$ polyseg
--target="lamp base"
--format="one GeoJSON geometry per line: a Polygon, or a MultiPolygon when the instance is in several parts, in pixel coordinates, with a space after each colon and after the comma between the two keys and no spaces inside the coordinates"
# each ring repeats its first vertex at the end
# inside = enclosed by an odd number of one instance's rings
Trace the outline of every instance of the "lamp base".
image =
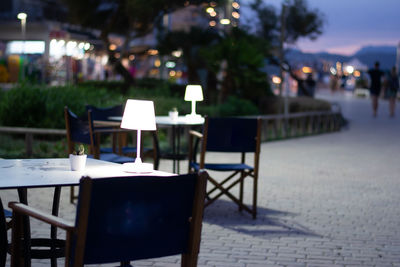
{"type": "Polygon", "coordinates": [[[153,164],[149,163],[145,163],[139,162],[141,163],[124,163],[123,166],[123,171],[127,172],[136,173],[149,173],[153,172],[154,168],[153,169],[153,164]]]}
{"type": "Polygon", "coordinates": [[[203,117],[201,115],[197,114],[187,114],[185,117],[186,120],[191,121],[199,121],[203,120],[203,117]]]}

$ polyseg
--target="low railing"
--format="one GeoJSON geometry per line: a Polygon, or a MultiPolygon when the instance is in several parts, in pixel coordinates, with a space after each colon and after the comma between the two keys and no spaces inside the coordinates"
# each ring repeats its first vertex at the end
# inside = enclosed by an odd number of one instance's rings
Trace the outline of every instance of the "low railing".
{"type": "Polygon", "coordinates": [[[54,129],[38,128],[18,127],[14,127],[0,126],[0,133],[16,134],[25,135],[25,143],[26,155],[27,157],[31,157],[33,152],[33,147],[34,135],[53,135],[66,136],[66,130],[64,129],[54,129]]]}
{"type": "Polygon", "coordinates": [[[287,114],[265,115],[258,116],[263,120],[262,141],[266,141],[283,139],[330,132],[339,131],[342,125],[342,116],[340,111],[321,111],[317,112],[307,112],[287,114]]]}
{"type": "MultiPolygon", "coordinates": [[[[265,115],[257,116],[262,118],[263,122],[262,137],[262,141],[266,141],[277,140],[295,137],[338,131],[341,129],[342,121],[342,116],[340,111],[325,111],[321,112],[312,112],[294,113],[286,115],[282,114],[270,115],[265,115]]],[[[0,126],[0,133],[25,135],[25,140],[26,156],[31,158],[33,150],[34,135],[51,135],[66,136],[66,129],[60,129],[33,128],[23,127],[12,127],[0,126]]]]}

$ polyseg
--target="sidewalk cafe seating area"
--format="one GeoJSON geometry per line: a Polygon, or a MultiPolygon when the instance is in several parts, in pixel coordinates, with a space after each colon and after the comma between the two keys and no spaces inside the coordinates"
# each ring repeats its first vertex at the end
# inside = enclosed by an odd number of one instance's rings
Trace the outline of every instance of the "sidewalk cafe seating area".
{"type": "Polygon", "coordinates": [[[5,160],[1,161],[2,175],[9,177],[0,182],[0,189],[18,189],[19,202],[10,202],[8,207],[13,211],[4,210],[0,219],[0,248],[0,267],[5,266],[7,253],[11,254],[11,266],[31,266],[31,259],[50,259],[52,267],[56,267],[58,258],[65,257],[66,266],[82,266],[86,264],[97,264],[118,262],[123,266],[130,266],[131,261],[181,254],[181,266],[197,266],[197,259],[200,247],[203,210],[224,195],[237,204],[240,211],[247,211],[255,220],[257,216],[257,190],[261,134],[261,118],[203,118],[192,121],[184,116],[173,119],[166,116],[159,116],[157,123],[160,127],[169,128],[173,137],[168,139],[173,150],[173,173],[157,171],[159,162],[162,156],[156,131],[150,131],[153,135],[153,148],[145,150],[153,154],[154,170],[148,173],[138,172],[134,175],[125,169],[122,164],[135,162],[136,147],[127,146],[123,134],[132,133],[133,128],[121,129],[120,121],[111,118],[121,118],[123,105],[106,108],[99,108],[87,105],[84,116],[79,117],[65,106],[64,113],[68,154],[72,154],[78,144],[84,144],[88,149],[88,159],[84,171],[71,171],[67,158],[59,159],[39,159],[5,160]],[[51,215],[28,205],[28,188],[46,187],[54,189],[51,215]],[[61,189],[64,185],[70,187],[70,204],[77,200],[75,222],[70,222],[58,217],[61,189]],[[39,248],[38,256],[33,248],[41,238],[31,237],[29,218],[35,218],[51,226],[50,236],[37,246],[47,248],[45,256],[39,248]],[[187,155],[189,168],[187,174],[179,174],[180,138],[181,131],[185,133],[185,138],[189,138],[187,155]],[[206,154],[212,152],[233,154],[237,156],[238,161],[209,162],[206,154]],[[112,136],[111,147],[102,147],[101,142],[107,134],[112,136]],[[66,230],[66,240],[58,239],[57,230],[66,230]],[[226,178],[210,176],[217,172],[227,174],[226,178]],[[12,239],[9,245],[7,231],[12,228],[12,239]],[[202,132],[193,131],[193,127],[202,127],[202,132]],[[231,191],[239,187],[239,196],[231,191]],[[246,160],[247,155],[254,155],[253,160],[246,160]],[[251,195],[245,196],[245,187],[251,195]],[[73,190],[79,185],[78,194],[73,190]],[[251,198],[251,205],[245,203],[251,198]]]}

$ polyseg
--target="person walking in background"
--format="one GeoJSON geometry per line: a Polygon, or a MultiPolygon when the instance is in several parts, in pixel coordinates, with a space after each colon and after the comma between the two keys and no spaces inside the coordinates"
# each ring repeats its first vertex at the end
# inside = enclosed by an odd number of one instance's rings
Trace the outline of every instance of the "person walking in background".
{"type": "Polygon", "coordinates": [[[311,97],[314,97],[316,85],[316,81],[313,78],[313,74],[311,73],[310,72],[307,76],[306,80],[305,81],[306,88],[308,91],[311,97]]]}
{"type": "Polygon", "coordinates": [[[330,85],[331,92],[332,94],[336,92],[338,88],[338,81],[339,79],[337,74],[331,74],[330,77],[329,85],[330,85]]]}
{"type": "Polygon", "coordinates": [[[399,89],[399,79],[396,67],[392,67],[392,68],[389,75],[387,91],[387,95],[389,99],[389,109],[390,117],[394,117],[395,113],[395,108],[397,93],[399,89]]]}
{"type": "Polygon", "coordinates": [[[378,99],[380,95],[381,89],[381,77],[382,77],[384,73],[380,70],[380,64],[377,60],[374,65],[374,68],[369,70],[368,73],[370,76],[370,93],[372,100],[373,115],[374,117],[377,115],[378,103],[378,99]]]}

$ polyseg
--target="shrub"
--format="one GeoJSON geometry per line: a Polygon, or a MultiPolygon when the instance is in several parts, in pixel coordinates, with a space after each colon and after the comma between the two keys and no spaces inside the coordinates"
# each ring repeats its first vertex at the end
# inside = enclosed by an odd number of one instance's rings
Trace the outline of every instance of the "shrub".
{"type": "Polygon", "coordinates": [[[3,93],[0,102],[0,121],[1,125],[26,127],[49,128],[65,128],[65,125],[63,112],[64,106],[68,106],[74,112],[78,115],[82,115],[85,111],[85,105],[88,104],[99,106],[106,106],[118,104],[122,102],[122,97],[117,94],[108,91],[104,89],[90,88],[85,88],[73,86],[56,87],[24,86],[20,86],[3,93]]]}
{"type": "MultiPolygon", "coordinates": [[[[287,97],[288,105],[290,114],[291,113],[305,112],[312,111],[327,111],[331,110],[331,104],[327,101],[319,99],[308,97],[287,97]]],[[[273,96],[275,97],[271,97],[265,98],[261,101],[260,110],[261,114],[276,114],[283,113],[284,101],[285,101],[283,97],[273,96]]]]}
{"type": "Polygon", "coordinates": [[[123,81],[97,81],[92,80],[88,81],[85,81],[78,83],[78,86],[81,87],[88,87],[103,88],[108,90],[121,92],[125,86],[123,81]]]}
{"type": "Polygon", "coordinates": [[[259,110],[251,101],[233,96],[229,96],[223,104],[216,106],[201,106],[198,108],[201,114],[205,114],[211,116],[218,116],[225,117],[229,116],[250,115],[254,115],[259,114],[259,110]]]}
{"type": "MultiPolygon", "coordinates": [[[[86,104],[102,107],[124,104],[128,98],[154,100],[156,115],[167,115],[172,108],[176,107],[181,115],[187,114],[191,112],[191,103],[184,101],[183,96],[171,96],[170,88],[166,82],[165,84],[154,88],[147,88],[131,87],[127,95],[123,96],[119,92],[93,86],[62,86],[58,87],[32,86],[25,85],[19,86],[7,91],[0,91],[0,125],[12,126],[44,128],[65,128],[65,124],[63,112],[64,106],[68,106],[71,110],[79,116],[84,114],[86,104]]],[[[258,108],[249,100],[243,99],[236,96],[230,96],[222,105],[208,105],[204,102],[200,102],[195,105],[199,114],[213,116],[232,116],[266,114],[272,114],[281,112],[283,100],[279,97],[267,98],[261,102],[260,108],[258,108]]],[[[330,110],[330,104],[326,101],[303,97],[288,98],[289,104],[289,109],[290,113],[321,110],[330,110]]]]}

